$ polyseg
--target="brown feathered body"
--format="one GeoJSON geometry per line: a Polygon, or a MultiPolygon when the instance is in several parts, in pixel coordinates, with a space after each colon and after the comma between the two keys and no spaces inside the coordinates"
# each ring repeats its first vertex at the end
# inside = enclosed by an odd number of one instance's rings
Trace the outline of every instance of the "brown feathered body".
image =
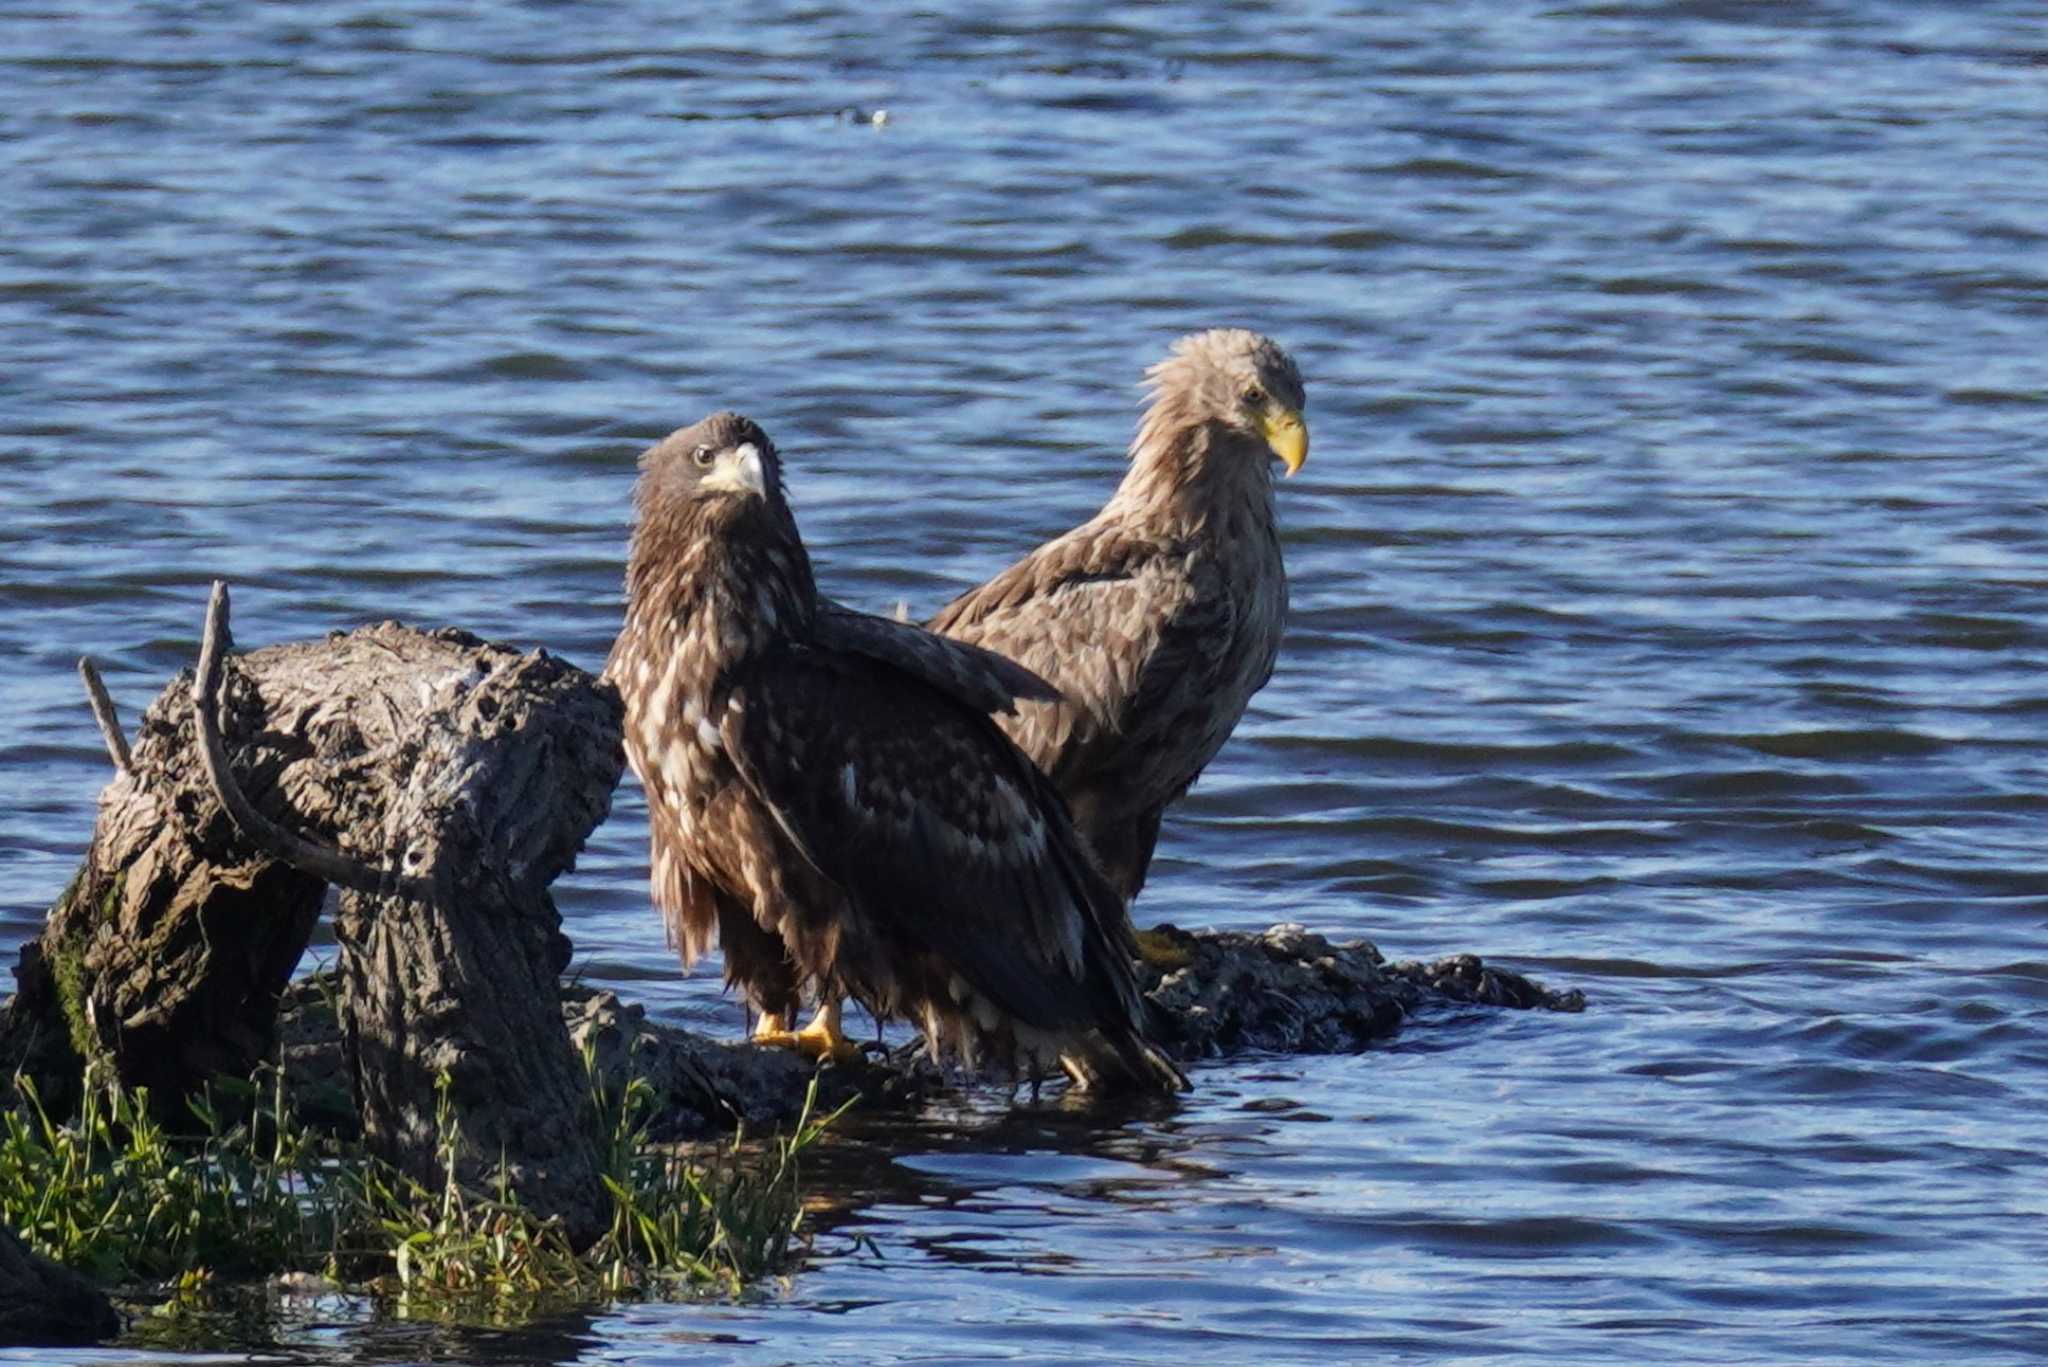
{"type": "Polygon", "coordinates": [[[1270,340],[1242,330],[1221,330],[1185,337],[1149,375],[1153,396],[1131,447],[1129,470],[1113,497],[1093,519],[1042,546],[988,582],[954,600],[930,622],[934,631],[1005,654],[1056,685],[1061,699],[1023,704],[1000,724],[1057,784],[1105,871],[1127,903],[1143,887],[1166,807],[1185,793],[1226,741],[1252,698],[1274,672],[1286,614],[1287,585],[1274,512],[1272,424],[1292,420],[1304,455],[1303,387],[1293,362],[1270,340]]]}
{"type": "Polygon", "coordinates": [[[606,670],[626,697],[628,758],[648,793],[654,897],[686,962],[721,943],[728,977],[759,1009],[791,1017],[805,995],[855,997],[880,1017],[905,1016],[921,1023],[933,1045],[1029,1073],[1058,1059],[1083,1084],[1171,1087],[1185,1080],[1145,1039],[1144,1014],[1118,898],[1091,863],[1055,790],[988,718],[1020,695],[1047,695],[1045,683],[995,656],[819,600],[766,435],[737,414],[719,414],[660,443],[643,458],[628,573],[626,623],[606,670]],[[730,486],[734,451],[760,466],[760,492],[730,486]]]}

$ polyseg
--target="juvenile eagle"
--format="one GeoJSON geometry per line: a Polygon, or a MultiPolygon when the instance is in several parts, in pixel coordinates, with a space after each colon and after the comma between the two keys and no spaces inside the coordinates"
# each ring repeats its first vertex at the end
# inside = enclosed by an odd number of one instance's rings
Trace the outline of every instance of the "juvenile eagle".
{"type": "Polygon", "coordinates": [[[725,411],[666,438],[641,456],[623,629],[606,668],[627,701],[627,754],[649,797],[654,896],[686,961],[720,941],[728,975],[762,1014],[764,1038],[835,1058],[855,1052],[839,1032],[839,998],[849,994],[883,1017],[906,1015],[923,1023],[929,1043],[1033,1072],[1056,1059],[1083,1086],[1182,1088],[1186,1079],[1146,1040],[1132,942],[1117,895],[1092,864],[1055,789],[988,718],[1021,694],[1048,695],[1044,681],[983,651],[821,601],[783,490],[777,452],[759,426],[725,411]],[[811,1027],[789,1033],[806,990],[822,1004],[811,1027]]]}
{"type": "Polygon", "coordinates": [[[1185,336],[1146,374],[1153,395],[1130,448],[1130,469],[1100,513],[949,604],[929,623],[935,631],[1000,652],[1054,683],[1062,699],[1026,703],[1000,724],[1056,783],[1103,868],[1127,903],[1142,889],[1165,807],[1185,793],[1229,736],[1251,697],[1271,676],[1281,639],[1288,592],[1273,510],[1272,458],[1294,474],[1306,459],[1305,391],[1296,365],[1274,341],[1243,329],[1217,329],[1185,336]]]}

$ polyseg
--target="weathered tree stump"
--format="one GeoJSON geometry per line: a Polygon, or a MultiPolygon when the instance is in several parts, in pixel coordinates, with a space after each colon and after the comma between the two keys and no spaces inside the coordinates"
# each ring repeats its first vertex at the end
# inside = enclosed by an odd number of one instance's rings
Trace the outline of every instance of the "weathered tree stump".
{"type": "MultiPolygon", "coordinates": [[[[71,1110],[87,1054],[111,1057],[126,1083],[147,1086],[168,1117],[182,1116],[181,1097],[213,1075],[244,1076],[269,1053],[275,999],[300,959],[320,909],[324,884],[243,840],[209,789],[197,746],[188,686],[173,684],[142,719],[137,745],[100,795],[92,840],[79,872],[51,910],[42,933],[24,946],[16,969],[17,991],[0,1022],[0,1063],[27,1073],[54,1114],[71,1110]]],[[[249,678],[237,672],[229,694],[236,734],[257,738],[240,755],[242,782],[257,801],[282,806],[293,800],[281,787],[304,744],[291,740],[291,717],[274,727],[264,718],[264,700],[249,678]]]]}
{"type": "Polygon", "coordinates": [[[85,1344],[109,1338],[120,1331],[121,1319],[108,1300],[90,1281],[31,1250],[10,1230],[0,1226],[0,1347],[85,1344]]]}
{"type": "Polygon", "coordinates": [[[93,843],[78,877],[22,958],[1,1041],[48,1092],[76,1079],[80,1051],[108,1055],[125,1081],[149,1084],[159,1102],[173,1101],[218,1073],[241,1077],[271,1052],[277,999],[304,950],[327,884],[338,885],[342,1016],[355,1109],[371,1149],[422,1181],[439,1180],[436,1080],[444,1075],[461,1138],[457,1172],[480,1183],[503,1168],[533,1210],[561,1216],[574,1237],[598,1233],[605,1210],[587,1118],[587,1086],[555,1001],[569,947],[547,888],[606,814],[622,765],[620,702],[610,687],[542,652],[524,656],[457,631],[423,632],[388,623],[318,642],[273,646],[218,663],[225,682],[212,686],[226,603],[219,590],[197,681],[178,680],[148,709],[129,765],[104,792],[93,843]]]}

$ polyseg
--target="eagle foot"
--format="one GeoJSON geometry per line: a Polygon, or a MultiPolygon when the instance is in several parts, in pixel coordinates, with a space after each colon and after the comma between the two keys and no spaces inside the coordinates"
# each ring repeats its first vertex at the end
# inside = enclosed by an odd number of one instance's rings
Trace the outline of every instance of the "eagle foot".
{"type": "Polygon", "coordinates": [[[792,1049],[812,1059],[847,1065],[864,1061],[864,1050],[845,1036],[841,1027],[842,1004],[835,998],[822,1005],[810,1024],[797,1031],[789,1030],[780,1017],[772,1014],[764,1016],[752,1039],[759,1045],[792,1049]]]}

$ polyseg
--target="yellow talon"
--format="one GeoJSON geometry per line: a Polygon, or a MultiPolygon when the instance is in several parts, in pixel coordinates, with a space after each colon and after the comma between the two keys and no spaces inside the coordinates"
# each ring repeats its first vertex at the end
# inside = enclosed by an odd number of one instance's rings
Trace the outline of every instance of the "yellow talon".
{"type": "Polygon", "coordinates": [[[841,1026],[842,1003],[835,997],[824,1002],[811,1023],[799,1031],[791,1031],[779,1016],[765,1013],[752,1038],[756,1044],[792,1049],[810,1058],[845,1064],[862,1061],[862,1051],[844,1036],[841,1026]]]}

